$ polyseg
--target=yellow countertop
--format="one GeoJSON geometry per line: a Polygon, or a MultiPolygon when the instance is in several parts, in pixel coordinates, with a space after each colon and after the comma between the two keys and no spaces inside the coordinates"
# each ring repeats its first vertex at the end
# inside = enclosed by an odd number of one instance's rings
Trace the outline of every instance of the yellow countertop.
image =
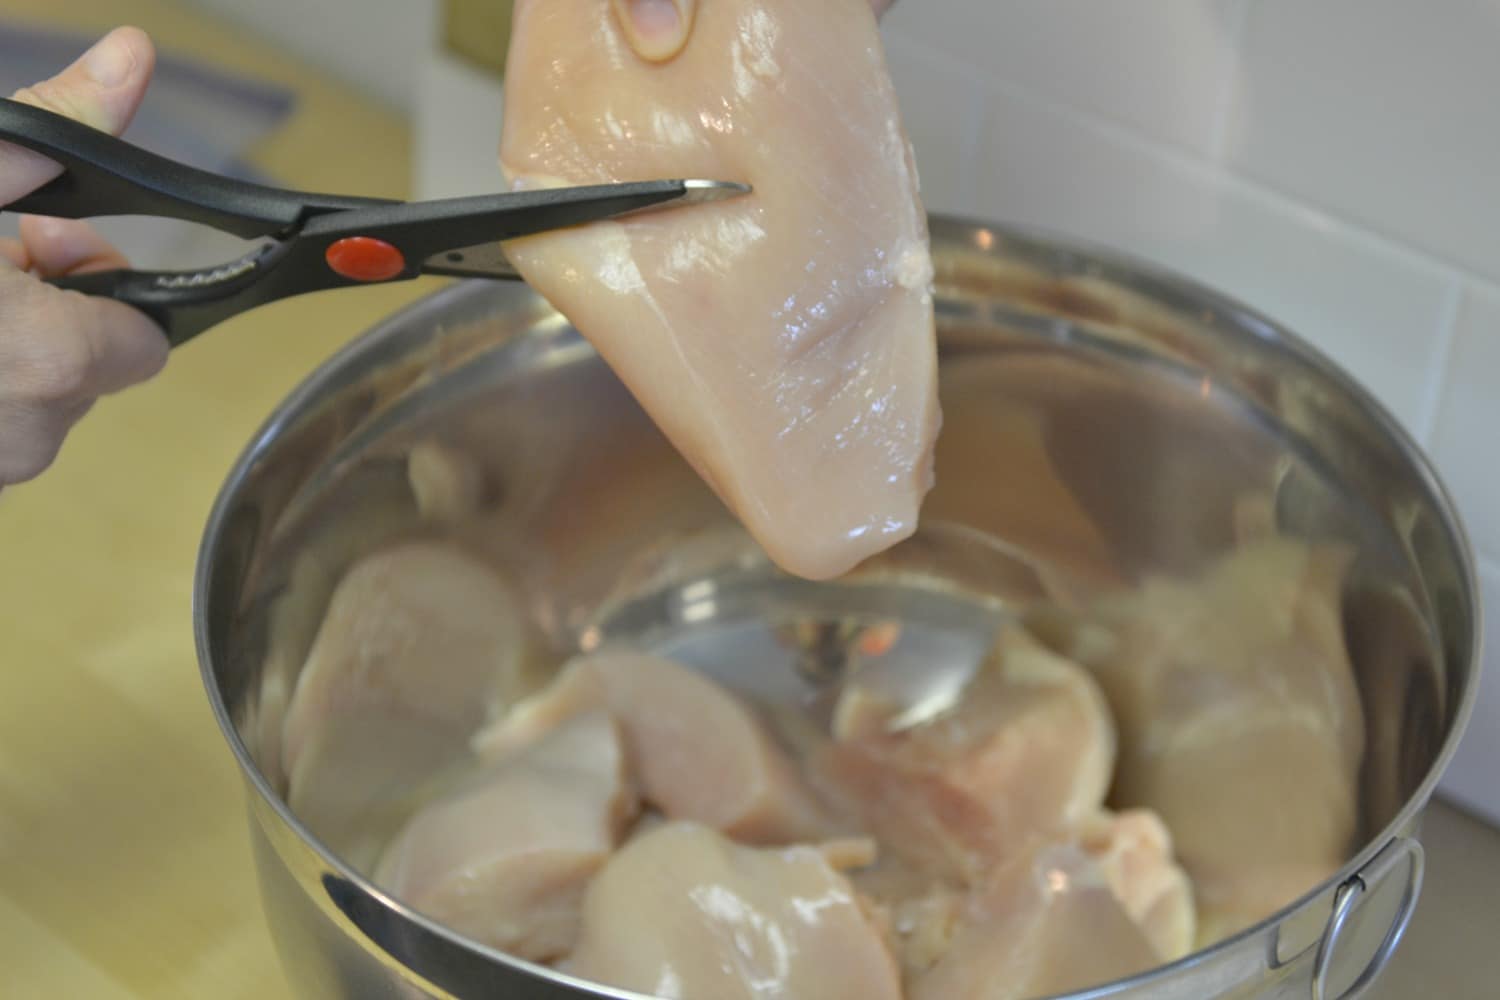
{"type": "MultiPolygon", "coordinates": [[[[290,996],[264,927],[248,848],[241,784],[202,694],[191,634],[190,590],[195,549],[215,492],[236,454],[276,402],[341,343],[437,283],[421,282],[386,288],[328,293],[282,303],[239,318],[175,352],[164,375],[146,387],[103,401],[72,435],[55,467],[38,481],[0,493],[0,907],[0,998],[129,998],[269,998],[290,996]]],[[[159,46],[290,87],[298,94],[294,115],[251,158],[287,186],[391,197],[408,194],[409,131],[405,121],[240,32],[171,0],[0,0],[0,15],[95,32],[128,21],[148,30],[159,46]]]]}

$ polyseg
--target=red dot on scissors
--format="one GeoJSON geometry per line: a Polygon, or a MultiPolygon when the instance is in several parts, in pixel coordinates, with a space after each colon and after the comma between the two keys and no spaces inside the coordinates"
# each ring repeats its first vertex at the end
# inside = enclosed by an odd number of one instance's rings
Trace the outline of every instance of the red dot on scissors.
{"type": "Polygon", "coordinates": [[[329,246],[325,254],[326,263],[337,274],[353,281],[370,282],[385,281],[400,275],[406,267],[404,256],[397,248],[386,242],[371,237],[347,237],[339,240],[329,246]]]}

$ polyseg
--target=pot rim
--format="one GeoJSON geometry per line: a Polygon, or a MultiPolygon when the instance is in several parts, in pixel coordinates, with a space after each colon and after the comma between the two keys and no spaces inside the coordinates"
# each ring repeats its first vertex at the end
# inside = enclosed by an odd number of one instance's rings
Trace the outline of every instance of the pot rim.
{"type": "MultiPolygon", "coordinates": [[[[931,213],[929,219],[933,235],[953,236],[978,247],[981,235],[989,243],[1021,250],[1021,255],[1087,265],[1089,274],[1150,298],[1207,308],[1221,324],[1269,344],[1335,383],[1396,450],[1428,490],[1457,559],[1471,627],[1467,651],[1469,670],[1444,741],[1425,777],[1397,814],[1332,876],[1255,924],[1182,958],[1131,977],[1067,995],[1067,1000],[1102,1000],[1123,989],[1143,987],[1213,959],[1266,932],[1355,876],[1387,845],[1413,827],[1440,782],[1469,723],[1477,698],[1483,643],[1476,560],[1458,508],[1428,456],[1386,407],[1330,357],[1278,322],[1241,301],[1174,270],[1112,248],[1044,228],[989,221],[957,214],[931,213]]],[[[398,902],[328,849],[306,829],[258,768],[229,714],[215,676],[206,604],[227,517],[246,479],[261,457],[279,441],[285,428],[369,366],[374,345],[423,335],[457,306],[493,287],[491,282],[477,279],[455,282],[406,305],[350,341],[308,375],[265,419],[233,464],[210,510],[196,560],[192,605],[195,642],[202,680],[215,718],[246,780],[282,823],[332,871],[425,930],[492,961],[617,1000],[653,1000],[647,995],[601,986],[472,941],[398,902]]]]}

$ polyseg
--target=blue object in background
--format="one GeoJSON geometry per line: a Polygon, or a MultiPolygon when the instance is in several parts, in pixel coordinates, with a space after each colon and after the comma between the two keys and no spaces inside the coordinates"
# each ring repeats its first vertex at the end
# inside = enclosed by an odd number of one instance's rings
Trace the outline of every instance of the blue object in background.
{"type": "MultiPolygon", "coordinates": [[[[125,135],[131,143],[199,168],[266,183],[275,182],[260,175],[241,158],[253,144],[274,130],[289,115],[294,103],[293,94],[285,88],[244,76],[226,73],[172,53],[161,52],[146,101],[125,135]]],[[[160,269],[192,267],[210,258],[234,256],[245,244],[208,230],[167,221],[126,218],[100,220],[97,227],[130,255],[135,266],[160,269]]],[[[8,94],[56,74],[98,40],[92,36],[41,28],[0,19],[0,93],[8,94]]],[[[0,235],[14,235],[16,222],[13,216],[0,215],[0,235]]]]}

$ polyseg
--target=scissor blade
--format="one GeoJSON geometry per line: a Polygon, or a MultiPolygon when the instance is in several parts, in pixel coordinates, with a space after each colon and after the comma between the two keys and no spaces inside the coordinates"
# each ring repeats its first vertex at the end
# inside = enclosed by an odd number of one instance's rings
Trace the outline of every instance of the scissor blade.
{"type": "Polygon", "coordinates": [[[752,186],[743,183],[695,179],[688,179],[681,182],[684,188],[682,196],[678,199],[678,204],[698,204],[712,202],[741,196],[752,192],[752,186]]]}
{"type": "MultiPolygon", "coordinates": [[[[532,227],[525,233],[510,231],[496,239],[467,246],[453,246],[424,259],[422,270],[431,275],[520,280],[520,276],[502,249],[499,240],[671,208],[706,204],[751,193],[751,186],[733,182],[696,179],[684,179],[549,190],[565,199],[555,206],[556,216],[532,227]]],[[[498,199],[514,198],[503,194],[498,199]]]]}
{"type": "Polygon", "coordinates": [[[430,275],[465,278],[482,278],[502,280],[522,280],[520,275],[504,252],[499,241],[458,248],[429,257],[422,265],[423,272],[430,275]]]}

